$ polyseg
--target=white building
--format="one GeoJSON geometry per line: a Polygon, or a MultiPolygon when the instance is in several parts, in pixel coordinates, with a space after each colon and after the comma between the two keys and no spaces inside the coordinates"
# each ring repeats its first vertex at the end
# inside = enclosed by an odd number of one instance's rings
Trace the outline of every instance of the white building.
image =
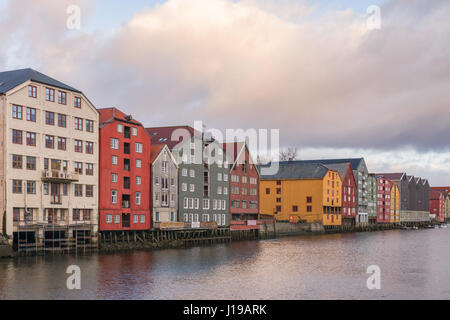
{"type": "Polygon", "coordinates": [[[31,69],[0,72],[0,138],[2,151],[0,158],[0,231],[8,235],[15,248],[20,244],[19,250],[24,250],[26,246],[34,248],[59,249],[72,249],[76,246],[96,243],[98,230],[98,112],[82,92],[36,71],[31,69]]]}

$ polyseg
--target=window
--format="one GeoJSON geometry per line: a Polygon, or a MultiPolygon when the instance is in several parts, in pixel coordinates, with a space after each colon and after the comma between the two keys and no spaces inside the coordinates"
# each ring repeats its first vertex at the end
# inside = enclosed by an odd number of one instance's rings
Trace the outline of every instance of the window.
{"type": "Polygon", "coordinates": [[[218,186],[217,190],[217,194],[221,195],[222,193],[222,186],[218,186]]]}
{"type": "Polygon", "coordinates": [[[34,181],[27,181],[27,194],[36,194],[36,182],[34,181]]]}
{"type": "Polygon", "coordinates": [[[228,180],[228,174],[224,174],[223,177],[223,181],[227,182],[228,180]]]}
{"type": "Polygon", "coordinates": [[[86,197],[93,197],[93,187],[95,186],[91,185],[86,185],[86,197]]]}
{"type": "Polygon", "coordinates": [[[182,191],[185,192],[187,191],[187,183],[182,183],[182,191]]]}
{"type": "Polygon", "coordinates": [[[49,184],[47,183],[43,183],[44,196],[45,195],[49,195],[49,184]]]}
{"type": "Polygon", "coordinates": [[[117,183],[118,181],[118,175],[114,173],[112,175],[112,183],[117,183]]]}
{"type": "Polygon", "coordinates": [[[142,153],[143,151],[143,144],[139,143],[135,143],[135,152],[138,153],[142,153]]]}
{"type": "Polygon", "coordinates": [[[66,138],[62,137],[58,137],[58,150],[66,150],[66,138]]]}
{"type": "Polygon", "coordinates": [[[22,132],[21,130],[17,130],[13,129],[12,132],[13,132],[12,139],[12,143],[15,144],[22,144],[22,132]]]}
{"type": "Polygon", "coordinates": [[[117,165],[118,163],[118,157],[116,156],[112,156],[112,163],[113,165],[117,165]]]}
{"type": "Polygon", "coordinates": [[[92,142],[86,142],[86,153],[89,154],[93,154],[94,152],[94,143],[92,142]]]}
{"type": "Polygon", "coordinates": [[[222,173],[218,173],[218,178],[217,179],[218,181],[222,181],[222,173]]]}
{"type": "Polygon", "coordinates": [[[35,147],[36,145],[36,133],[32,132],[27,132],[27,146],[30,146],[35,147]]]}
{"type": "Polygon", "coordinates": [[[46,118],[46,124],[49,125],[54,125],[54,113],[52,112],[47,111],[45,112],[46,118]]]}
{"type": "Polygon", "coordinates": [[[137,206],[141,205],[141,194],[140,192],[136,192],[136,204],[137,206]]]}
{"type": "Polygon", "coordinates": [[[67,121],[66,123],[67,117],[67,116],[63,114],[58,114],[58,126],[64,128],[68,127],[67,126],[67,121]]]}
{"type": "Polygon", "coordinates": [[[66,92],[58,91],[58,103],[61,104],[65,105],[67,104],[66,97],[67,96],[66,92]]]}
{"type": "Polygon", "coordinates": [[[27,156],[26,160],[26,164],[27,170],[36,170],[36,157],[27,156]]]}
{"type": "Polygon", "coordinates": [[[23,108],[22,106],[14,105],[12,107],[12,117],[15,119],[23,119],[23,108]]]}
{"type": "Polygon", "coordinates": [[[29,85],[28,89],[28,93],[29,97],[36,98],[37,98],[37,88],[38,87],[34,86],[29,85]]]}
{"type": "Polygon", "coordinates": [[[293,206],[292,209],[293,207],[292,211],[294,212],[298,212],[298,206],[293,206]]]}
{"type": "Polygon", "coordinates": [[[83,119],[79,118],[76,117],[75,120],[75,129],[78,130],[82,131],[83,129],[83,119]]]}
{"type": "Polygon", "coordinates": [[[116,204],[117,202],[117,191],[115,190],[111,190],[111,202],[112,204],[116,204]]]}
{"type": "Polygon", "coordinates": [[[228,187],[224,187],[223,189],[223,193],[224,195],[228,195],[228,187]]]}
{"type": "Polygon", "coordinates": [[[142,161],[140,159],[136,159],[136,166],[137,168],[141,168],[142,166],[142,161]]]}
{"type": "Polygon", "coordinates": [[[94,121],[92,120],[86,120],[86,131],[89,132],[94,132],[94,121]]]}
{"type": "Polygon", "coordinates": [[[111,138],[110,142],[111,144],[111,148],[117,150],[119,149],[119,140],[115,138],[111,138]]]}
{"type": "Polygon", "coordinates": [[[190,184],[190,189],[189,187],[190,191],[191,192],[195,192],[195,185],[194,184],[190,184]]]}
{"type": "Polygon", "coordinates": [[[54,102],[55,91],[54,89],[46,88],[46,100],[49,101],[54,102]]]}
{"type": "Polygon", "coordinates": [[[83,195],[83,190],[82,186],[84,185],[79,184],[75,184],[74,187],[74,196],[77,197],[82,197],[83,195]]]}
{"type": "Polygon", "coordinates": [[[307,197],[306,200],[307,203],[312,203],[312,197],[307,197]]]}
{"type": "Polygon", "coordinates": [[[133,127],[132,130],[132,134],[133,136],[137,136],[138,131],[137,128],[133,127]]]}
{"type": "Polygon", "coordinates": [[[80,212],[81,214],[81,210],[79,209],[73,209],[73,213],[72,218],[73,221],[80,221],[81,216],[80,212]]]}
{"type": "Polygon", "coordinates": [[[21,194],[22,192],[22,180],[13,180],[13,193],[17,194],[21,194]]]}
{"type": "Polygon", "coordinates": [[[141,223],[145,223],[145,215],[140,215],[140,221],[141,223]]]}
{"type": "Polygon", "coordinates": [[[86,163],[86,175],[88,175],[93,176],[94,174],[94,164],[90,163],[86,163]]]}
{"type": "Polygon", "coordinates": [[[74,143],[74,151],[80,153],[82,153],[83,147],[83,142],[80,140],[75,140],[74,143]]]}
{"type": "Polygon", "coordinates": [[[183,198],[183,207],[184,209],[188,209],[188,198],[183,198]]]}
{"type": "Polygon", "coordinates": [[[203,199],[203,209],[204,209],[208,210],[210,206],[210,200],[208,199],[203,199]]]}
{"type": "Polygon", "coordinates": [[[13,158],[12,165],[14,169],[22,169],[23,165],[23,157],[20,155],[13,155],[13,158]]]}
{"type": "Polygon", "coordinates": [[[276,206],[276,212],[281,212],[282,211],[282,207],[280,206],[276,206]]]}
{"type": "Polygon", "coordinates": [[[142,184],[142,180],[140,176],[136,176],[136,185],[141,185],[142,184]]]}
{"type": "Polygon", "coordinates": [[[53,149],[54,149],[54,136],[52,136],[46,135],[45,140],[46,148],[53,149]]]}
{"type": "Polygon", "coordinates": [[[312,206],[307,206],[307,212],[312,212],[312,206]]]}
{"type": "Polygon", "coordinates": [[[74,107],[81,108],[81,98],[79,97],[74,97],[74,107]]]}
{"type": "Polygon", "coordinates": [[[187,175],[187,169],[183,168],[182,171],[182,176],[186,177],[187,175]]]}
{"type": "Polygon", "coordinates": [[[115,215],[114,216],[114,223],[119,224],[120,224],[120,216],[121,215],[117,214],[115,215]]]}
{"type": "Polygon", "coordinates": [[[133,223],[135,224],[139,223],[139,215],[133,215],[133,223]]]}
{"type": "Polygon", "coordinates": [[[32,108],[28,108],[27,106],[27,114],[26,118],[28,122],[29,121],[36,122],[36,109],[32,108]]]}
{"type": "Polygon", "coordinates": [[[107,214],[106,217],[106,223],[111,224],[112,222],[112,215],[111,214],[107,214]]]}
{"type": "Polygon", "coordinates": [[[117,132],[119,133],[123,133],[123,125],[121,124],[117,124],[117,132]]]}
{"type": "Polygon", "coordinates": [[[76,162],[74,163],[75,173],[82,174],[83,172],[83,163],[79,162],[76,162]]]}

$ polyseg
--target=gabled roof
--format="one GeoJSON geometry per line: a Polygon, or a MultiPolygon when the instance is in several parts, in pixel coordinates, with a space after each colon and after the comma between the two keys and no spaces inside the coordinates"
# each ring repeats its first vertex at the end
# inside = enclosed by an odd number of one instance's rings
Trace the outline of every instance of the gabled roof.
{"type": "Polygon", "coordinates": [[[28,69],[24,69],[2,72],[0,72],[0,94],[4,94],[10,90],[30,80],[39,83],[78,93],[82,93],[82,92],[61,82],[39,72],[30,68],[26,68],[28,69]]]}
{"type": "Polygon", "coordinates": [[[325,165],[335,164],[344,163],[350,163],[352,167],[352,170],[357,170],[364,158],[348,158],[346,159],[324,159],[308,160],[304,160],[286,161],[280,162],[280,164],[289,163],[289,162],[294,163],[319,163],[325,165]]]}
{"type": "Polygon", "coordinates": [[[450,193],[450,186],[445,187],[445,186],[443,187],[431,187],[430,190],[434,190],[443,192],[447,195],[449,195],[450,193]]]}
{"type": "Polygon", "coordinates": [[[117,120],[121,121],[140,126],[142,126],[143,125],[139,122],[135,120],[130,116],[127,115],[118,109],[113,107],[111,108],[106,108],[98,109],[100,115],[99,118],[99,125],[102,126],[111,122],[115,120],[117,120]]]}
{"type": "Polygon", "coordinates": [[[152,144],[166,144],[171,151],[178,144],[183,141],[183,138],[180,136],[178,140],[172,141],[172,135],[176,130],[180,129],[184,129],[188,131],[191,137],[195,135],[195,136],[200,138],[202,137],[202,133],[189,126],[185,125],[186,126],[177,126],[159,127],[145,128],[150,137],[152,144]]]}
{"type": "Polygon", "coordinates": [[[247,143],[243,142],[224,142],[226,143],[222,143],[222,148],[227,156],[232,162],[233,160],[233,165],[230,170],[231,171],[238,164],[242,164],[245,159],[245,150],[247,150],[249,155],[249,162],[254,165],[259,176],[259,169],[255,162],[254,161],[250,153],[247,143]]]}
{"type": "MultiPolygon", "coordinates": [[[[330,169],[338,172],[342,181],[344,181],[349,168],[350,167],[351,169],[351,165],[348,161],[347,163],[341,163],[329,164],[325,165],[326,167],[330,169]]],[[[353,173],[352,174],[353,176],[353,173]]]]}
{"type": "MultiPolygon", "coordinates": [[[[329,169],[323,165],[318,163],[304,163],[293,161],[292,162],[280,163],[279,168],[276,174],[272,175],[262,175],[259,177],[263,180],[271,180],[278,179],[276,180],[289,179],[322,179],[328,173],[329,169]]],[[[264,167],[269,167],[270,163],[265,165],[259,165],[258,168],[259,170],[264,167]]]]}

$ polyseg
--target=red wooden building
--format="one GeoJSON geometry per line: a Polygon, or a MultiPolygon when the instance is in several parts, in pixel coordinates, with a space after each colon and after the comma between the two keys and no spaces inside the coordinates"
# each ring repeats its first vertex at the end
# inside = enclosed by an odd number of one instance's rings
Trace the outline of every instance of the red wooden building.
{"type": "Polygon", "coordinates": [[[394,185],[393,181],[382,176],[376,176],[377,182],[377,223],[391,223],[391,189],[394,185]]]}
{"type": "Polygon", "coordinates": [[[145,230],[151,228],[151,215],[150,144],[150,138],[141,123],[115,108],[98,109],[100,115],[99,124],[100,130],[99,145],[100,149],[99,156],[99,183],[101,187],[99,191],[99,231],[145,230]]]}
{"type": "Polygon", "coordinates": [[[234,162],[230,167],[229,185],[230,203],[230,226],[231,230],[246,230],[259,229],[258,221],[259,219],[259,173],[257,168],[251,157],[247,144],[243,142],[234,142],[232,143],[224,143],[223,148],[226,153],[234,162]]]}
{"type": "Polygon", "coordinates": [[[430,218],[437,221],[442,222],[446,221],[445,220],[445,200],[446,200],[444,192],[436,190],[430,190],[430,218]]]}

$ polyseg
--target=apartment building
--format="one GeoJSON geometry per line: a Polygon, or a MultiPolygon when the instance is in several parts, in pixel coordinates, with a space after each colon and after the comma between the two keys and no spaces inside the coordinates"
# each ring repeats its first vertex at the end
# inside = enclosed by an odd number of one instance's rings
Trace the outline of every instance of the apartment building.
{"type": "Polygon", "coordinates": [[[176,126],[172,127],[146,128],[153,143],[167,144],[179,166],[178,171],[178,221],[186,223],[197,229],[215,222],[218,227],[229,227],[230,223],[229,214],[229,169],[232,162],[224,152],[221,144],[213,138],[188,126],[176,126]]]}
{"type": "MultiPolygon", "coordinates": [[[[444,219],[446,222],[450,220],[450,186],[445,186],[443,187],[431,187],[430,190],[430,194],[431,192],[431,190],[439,191],[445,194],[445,208],[444,219]]],[[[431,210],[431,203],[430,205],[430,212],[431,210]]],[[[430,196],[431,199],[431,194],[430,196]]]]}
{"type": "Polygon", "coordinates": [[[147,230],[151,228],[151,207],[150,150],[151,146],[149,136],[141,123],[116,108],[99,109],[100,117],[100,182],[101,188],[99,194],[99,222],[101,231],[132,231],[147,230]]]}
{"type": "Polygon", "coordinates": [[[98,223],[98,125],[99,115],[96,109],[82,92],[61,82],[32,69],[24,69],[0,73],[0,132],[2,144],[2,152],[0,158],[0,181],[2,188],[0,199],[0,210],[2,231],[12,238],[15,249],[25,249],[30,246],[58,249],[64,249],[73,245],[95,243],[97,239],[98,223]]]}
{"type": "MultiPolygon", "coordinates": [[[[390,179],[385,178],[381,176],[377,176],[377,214],[375,223],[391,223],[391,190],[394,184],[390,179]]],[[[371,219],[370,215],[368,219],[371,219]]]]}
{"type": "Polygon", "coordinates": [[[178,165],[170,150],[167,145],[163,144],[158,145],[152,145],[150,158],[151,170],[152,192],[152,212],[153,226],[162,222],[178,222],[178,165]]]}
{"type": "Polygon", "coordinates": [[[250,154],[248,146],[245,142],[231,142],[223,144],[223,148],[227,155],[233,162],[230,168],[229,188],[230,198],[230,226],[232,230],[246,230],[259,229],[257,221],[259,218],[259,172],[250,154]]]}

